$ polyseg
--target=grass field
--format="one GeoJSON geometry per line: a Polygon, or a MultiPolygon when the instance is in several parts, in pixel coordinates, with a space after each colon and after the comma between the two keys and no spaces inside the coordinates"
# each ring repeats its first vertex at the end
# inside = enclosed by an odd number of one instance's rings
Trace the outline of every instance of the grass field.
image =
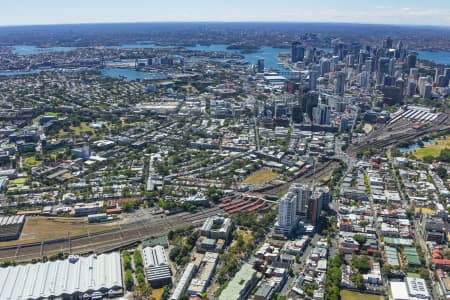
{"type": "Polygon", "coordinates": [[[247,177],[243,182],[245,184],[259,185],[277,177],[278,173],[274,171],[267,169],[262,169],[247,177]]]}
{"type": "Polygon", "coordinates": [[[26,167],[30,167],[39,166],[43,163],[41,161],[37,161],[35,156],[30,156],[32,157],[28,157],[24,159],[24,164],[26,167]]]}
{"type": "Polygon", "coordinates": [[[95,232],[111,229],[112,224],[88,224],[86,220],[82,218],[57,218],[37,217],[35,218],[27,218],[21,234],[20,240],[27,241],[27,242],[35,240],[37,241],[48,240],[67,237],[70,231],[71,236],[75,236],[95,232]]]}
{"type": "Polygon", "coordinates": [[[423,157],[428,156],[438,157],[439,156],[442,149],[449,148],[450,150],[450,135],[446,135],[445,139],[438,139],[435,144],[424,145],[426,146],[418,149],[414,152],[414,156],[419,159],[423,159],[423,157]]]}
{"type": "MultiPolygon", "coordinates": [[[[75,127],[74,126],[70,126],[70,129],[74,132],[70,133],[74,135],[79,135],[90,132],[93,135],[95,135],[95,131],[92,127],[91,129],[86,122],[81,122],[79,126],[75,127]]],[[[59,137],[63,137],[69,135],[69,132],[66,132],[62,130],[60,130],[58,134],[59,137]]]]}
{"type": "Polygon", "coordinates": [[[18,178],[16,179],[10,180],[8,184],[9,187],[15,187],[13,186],[20,187],[21,187],[25,185],[27,181],[27,178],[18,178]]]}
{"type": "Polygon", "coordinates": [[[355,292],[347,290],[342,290],[341,293],[341,299],[344,300],[382,300],[385,298],[377,295],[365,294],[355,292]]]}

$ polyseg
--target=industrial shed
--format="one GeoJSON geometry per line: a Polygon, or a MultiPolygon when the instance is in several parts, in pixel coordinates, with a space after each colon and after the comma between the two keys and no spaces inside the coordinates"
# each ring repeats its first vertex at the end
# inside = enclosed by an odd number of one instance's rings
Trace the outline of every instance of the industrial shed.
{"type": "Polygon", "coordinates": [[[17,215],[15,216],[8,216],[0,217],[0,241],[14,240],[18,239],[22,230],[23,226],[25,222],[25,216],[21,215],[21,216],[17,215]]]}
{"type": "Polygon", "coordinates": [[[120,256],[120,252],[113,252],[113,253],[83,257],[73,255],[65,260],[0,268],[0,299],[9,300],[32,299],[38,299],[59,297],[64,298],[73,297],[81,298],[87,296],[105,294],[118,293],[122,292],[122,278],[120,256]]]}

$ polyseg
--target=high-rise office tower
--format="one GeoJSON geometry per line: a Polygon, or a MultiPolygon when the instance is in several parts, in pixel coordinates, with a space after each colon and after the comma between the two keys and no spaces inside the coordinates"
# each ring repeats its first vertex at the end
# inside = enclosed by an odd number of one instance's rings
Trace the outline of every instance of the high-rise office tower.
{"type": "Polygon", "coordinates": [[[419,69],[417,68],[411,68],[410,71],[409,77],[415,80],[418,80],[419,78],[419,69]]]}
{"type": "Polygon", "coordinates": [[[408,82],[407,92],[407,96],[409,97],[413,97],[416,93],[417,84],[416,83],[414,80],[412,80],[408,82]]]}
{"type": "Polygon", "coordinates": [[[368,74],[370,75],[373,71],[373,60],[371,59],[367,59],[365,63],[366,67],[366,72],[370,73],[368,74]]]}
{"type": "Polygon", "coordinates": [[[331,64],[329,60],[325,58],[322,58],[320,61],[320,72],[321,76],[323,76],[328,73],[330,72],[331,68],[331,64]]]}
{"type": "Polygon", "coordinates": [[[388,70],[389,75],[394,75],[395,67],[396,60],[395,58],[391,58],[389,61],[389,72],[388,70]]]}
{"type": "Polygon", "coordinates": [[[258,59],[257,64],[257,72],[260,73],[264,73],[264,67],[265,69],[264,64],[265,63],[264,59],[258,59]]]}
{"type": "Polygon", "coordinates": [[[407,65],[408,69],[415,68],[416,66],[417,59],[417,55],[416,53],[412,53],[407,56],[407,65]]]}
{"type": "Polygon", "coordinates": [[[430,83],[426,83],[424,86],[423,96],[422,94],[422,96],[426,99],[431,99],[432,97],[432,85],[430,83]]]}
{"type": "Polygon", "coordinates": [[[362,49],[361,51],[360,49],[358,60],[358,71],[359,73],[362,72],[362,68],[365,62],[367,57],[368,57],[368,53],[367,50],[362,49]]]}
{"type": "Polygon", "coordinates": [[[450,68],[445,68],[444,71],[444,75],[446,79],[444,86],[448,86],[450,82],[450,68]]]}
{"type": "Polygon", "coordinates": [[[443,71],[442,69],[437,67],[436,69],[435,67],[435,71],[434,82],[437,83],[438,83],[439,77],[441,75],[443,75],[443,71]]]}
{"type": "Polygon", "coordinates": [[[335,94],[342,95],[344,94],[345,90],[345,73],[341,71],[340,70],[337,74],[335,81],[335,94]]]}
{"type": "Polygon", "coordinates": [[[317,87],[317,81],[319,73],[317,70],[311,70],[309,74],[309,86],[310,90],[315,91],[317,87]]]}
{"type": "Polygon", "coordinates": [[[387,38],[383,40],[383,48],[385,49],[389,49],[393,48],[393,42],[391,37],[387,37],[387,38]]]}
{"type": "Polygon", "coordinates": [[[390,59],[386,57],[380,57],[378,61],[378,69],[377,67],[378,72],[384,73],[385,74],[389,74],[389,71],[390,59]]]}
{"type": "Polygon", "coordinates": [[[315,124],[322,125],[329,125],[330,123],[330,117],[331,111],[329,106],[325,104],[319,104],[319,105],[313,108],[313,121],[315,124]]]}
{"type": "Polygon", "coordinates": [[[359,77],[359,83],[362,89],[367,90],[370,88],[370,77],[369,72],[365,71],[363,71],[358,75],[359,77]]]}
{"type": "Polygon", "coordinates": [[[305,49],[300,42],[294,42],[293,44],[292,42],[291,55],[291,59],[293,63],[300,62],[298,61],[303,61],[305,54],[305,49]]]}

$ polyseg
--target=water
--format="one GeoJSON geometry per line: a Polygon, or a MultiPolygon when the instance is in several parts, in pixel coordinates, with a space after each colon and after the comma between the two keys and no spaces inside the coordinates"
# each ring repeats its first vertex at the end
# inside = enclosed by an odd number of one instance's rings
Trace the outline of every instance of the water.
{"type": "Polygon", "coordinates": [[[114,78],[123,77],[130,81],[138,79],[144,80],[148,79],[153,80],[163,80],[169,78],[164,74],[157,74],[144,72],[126,68],[106,68],[101,70],[102,75],[110,77],[116,77],[114,78]]]}
{"type": "MultiPolygon", "coordinates": [[[[264,58],[266,67],[272,69],[285,71],[285,69],[278,64],[277,54],[289,54],[289,49],[279,48],[263,47],[255,53],[243,54],[245,60],[251,64],[256,64],[259,58],[264,58]]],[[[76,50],[78,47],[52,47],[42,48],[30,45],[17,45],[12,47],[14,53],[20,55],[30,55],[42,53],[61,52],[66,52],[76,50]]],[[[439,64],[443,64],[450,65],[450,51],[416,51],[419,55],[419,59],[429,60],[439,64]]],[[[240,51],[227,49],[228,45],[220,44],[214,44],[212,45],[198,45],[184,48],[189,50],[225,52],[232,53],[240,53],[240,51]]],[[[130,49],[149,48],[159,48],[163,49],[172,48],[178,48],[175,46],[166,46],[156,45],[152,43],[135,43],[133,44],[126,44],[116,47],[108,47],[111,48],[130,49]]],[[[331,52],[331,49],[327,48],[318,48],[323,51],[327,52],[331,52]]]]}
{"type": "MultiPolygon", "coordinates": [[[[416,144],[412,144],[406,147],[399,147],[400,152],[403,153],[407,153],[416,151],[418,149],[422,148],[419,144],[415,143],[416,144]]],[[[424,145],[430,144],[434,144],[435,142],[434,140],[430,140],[428,141],[423,141],[424,145]]]]}
{"type": "Polygon", "coordinates": [[[198,45],[191,47],[186,47],[187,50],[201,51],[210,52],[222,52],[240,54],[243,56],[245,61],[251,64],[257,64],[258,59],[264,59],[265,68],[274,70],[279,71],[288,71],[283,66],[279,65],[278,54],[289,54],[289,50],[282,48],[262,47],[254,53],[241,53],[240,50],[232,49],[227,49],[228,45],[220,44],[215,44],[213,45],[198,45]]]}
{"type": "Polygon", "coordinates": [[[166,46],[158,45],[150,43],[139,43],[135,44],[125,44],[117,47],[113,46],[107,48],[115,49],[119,48],[120,49],[146,49],[153,48],[160,49],[164,49],[177,48],[174,46],[166,46]]]}
{"type": "Polygon", "coordinates": [[[18,55],[31,55],[43,53],[61,52],[65,52],[72,51],[78,49],[77,47],[54,47],[42,48],[34,46],[28,45],[18,45],[12,47],[13,53],[14,53],[18,55]]]}
{"type": "Polygon", "coordinates": [[[23,75],[36,74],[40,72],[39,70],[33,70],[31,71],[12,71],[0,72],[0,76],[14,76],[23,75]]]}
{"type": "Polygon", "coordinates": [[[438,64],[450,65],[450,51],[417,51],[418,55],[418,59],[428,60],[438,64]]]}
{"type": "MultiPolygon", "coordinates": [[[[200,45],[185,47],[184,48],[188,50],[211,52],[223,52],[239,54],[243,55],[245,61],[251,64],[257,64],[258,59],[265,59],[265,68],[280,71],[287,71],[284,67],[280,65],[277,56],[280,54],[289,54],[289,50],[282,48],[262,47],[257,51],[253,53],[249,53],[241,54],[239,50],[231,49],[227,49],[228,45],[222,44],[215,44],[211,45],[200,45]]],[[[40,48],[35,46],[21,45],[19,46],[13,46],[13,52],[19,55],[29,55],[42,53],[61,52],[71,51],[77,49],[76,47],[58,47],[40,48]]],[[[149,43],[137,43],[135,44],[126,44],[116,47],[110,47],[108,48],[130,49],[134,49],[161,48],[159,49],[178,48],[175,46],[162,46],[149,43]]]]}

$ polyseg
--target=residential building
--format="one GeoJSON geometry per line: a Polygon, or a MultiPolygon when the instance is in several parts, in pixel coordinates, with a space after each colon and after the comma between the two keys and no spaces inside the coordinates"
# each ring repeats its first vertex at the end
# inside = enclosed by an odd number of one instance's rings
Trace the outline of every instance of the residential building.
{"type": "Polygon", "coordinates": [[[248,295],[256,284],[257,281],[256,272],[250,264],[244,263],[239,271],[235,275],[228,285],[222,292],[218,298],[218,300],[228,300],[232,299],[241,300],[248,299],[248,295]]]}

